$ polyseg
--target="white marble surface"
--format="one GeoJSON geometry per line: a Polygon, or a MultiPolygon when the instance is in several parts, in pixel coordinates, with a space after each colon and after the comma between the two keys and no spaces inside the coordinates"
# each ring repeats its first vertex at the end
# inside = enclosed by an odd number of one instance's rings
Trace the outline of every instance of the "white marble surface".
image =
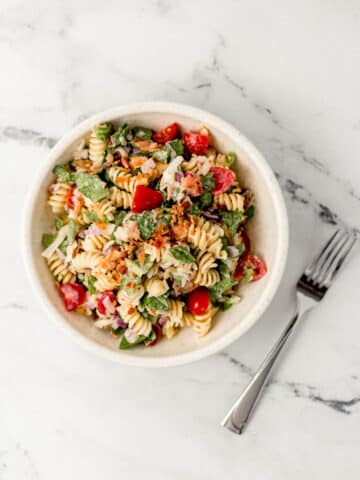
{"type": "Polygon", "coordinates": [[[358,247],[326,300],[299,329],[282,360],[244,437],[235,436],[218,426],[221,419],[283,328],[293,307],[293,284],[320,240],[326,237],[339,219],[360,228],[360,104],[360,7],[357,1],[288,2],[236,1],[69,1],[2,1],[0,5],[0,53],[2,60],[0,83],[0,131],[2,228],[0,256],[2,266],[0,304],[0,480],[115,479],[125,474],[127,479],[244,479],[359,479],[360,417],[360,337],[359,306],[360,261],[358,247]],[[291,245],[286,274],[275,300],[256,327],[225,351],[193,365],[161,371],[123,368],[85,353],[60,333],[39,307],[25,274],[19,249],[21,234],[20,218],[28,184],[56,139],[88,114],[117,104],[144,99],[164,99],[194,104],[217,114],[236,125],[259,146],[278,175],[287,202],[291,226],[291,245]]]}

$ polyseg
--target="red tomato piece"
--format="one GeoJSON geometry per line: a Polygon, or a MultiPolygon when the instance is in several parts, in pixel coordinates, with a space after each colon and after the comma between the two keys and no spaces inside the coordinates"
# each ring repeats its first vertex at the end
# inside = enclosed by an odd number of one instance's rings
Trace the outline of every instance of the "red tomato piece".
{"type": "Polygon", "coordinates": [[[189,152],[194,154],[201,155],[205,153],[208,147],[209,143],[209,135],[202,135],[198,133],[189,132],[185,132],[183,137],[185,146],[189,152]]]}
{"type": "Polygon", "coordinates": [[[132,212],[136,213],[140,213],[145,210],[149,210],[154,209],[161,206],[163,199],[161,192],[142,185],[138,185],[135,191],[132,206],[132,212]]]}
{"type": "Polygon", "coordinates": [[[74,208],[73,195],[74,191],[74,187],[71,187],[71,188],[68,192],[66,196],[66,204],[68,208],[74,208]]]}
{"type": "Polygon", "coordinates": [[[265,263],[255,255],[248,255],[245,257],[241,257],[239,260],[233,276],[234,280],[238,281],[242,281],[248,269],[252,269],[253,273],[252,277],[250,281],[251,283],[260,279],[266,274],[267,270],[265,263]]]}
{"type": "Polygon", "coordinates": [[[107,303],[106,300],[107,297],[111,303],[114,307],[115,309],[116,302],[116,298],[113,292],[111,291],[105,291],[97,300],[97,309],[100,314],[104,315],[108,313],[110,314],[114,312],[109,312],[104,304],[105,299],[105,303],[107,303]]]}
{"type": "Polygon", "coordinates": [[[73,311],[77,309],[81,305],[84,303],[86,296],[86,291],[81,284],[73,283],[65,283],[60,285],[60,292],[67,311],[73,311]]]}
{"type": "Polygon", "coordinates": [[[153,327],[153,329],[155,333],[156,337],[152,342],[147,345],[148,347],[152,347],[156,345],[158,343],[162,336],[162,331],[160,326],[156,324],[154,324],[153,327]]]}
{"type": "Polygon", "coordinates": [[[152,137],[154,141],[161,144],[165,144],[165,143],[174,139],[177,135],[179,131],[179,128],[176,122],[171,124],[162,130],[155,132],[152,137]]]}
{"type": "Polygon", "coordinates": [[[215,186],[212,192],[215,196],[223,193],[227,191],[231,187],[234,182],[236,178],[235,173],[231,170],[227,168],[215,166],[210,168],[210,173],[213,173],[213,177],[215,184],[215,186]]]}
{"type": "Polygon", "coordinates": [[[210,304],[210,295],[208,289],[205,287],[198,287],[189,294],[187,301],[187,306],[190,312],[196,315],[201,315],[205,314],[210,304]]]}

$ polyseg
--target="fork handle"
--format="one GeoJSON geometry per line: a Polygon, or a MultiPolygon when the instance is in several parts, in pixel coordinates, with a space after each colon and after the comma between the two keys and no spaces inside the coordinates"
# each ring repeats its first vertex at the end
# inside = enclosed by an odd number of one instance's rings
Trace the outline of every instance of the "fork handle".
{"type": "Polygon", "coordinates": [[[299,304],[295,314],[282,333],[279,339],[256,372],[254,376],[248,385],[222,422],[222,426],[227,428],[234,433],[241,434],[245,427],[265,384],[271,370],[278,356],[298,321],[304,311],[299,311],[299,304]]]}

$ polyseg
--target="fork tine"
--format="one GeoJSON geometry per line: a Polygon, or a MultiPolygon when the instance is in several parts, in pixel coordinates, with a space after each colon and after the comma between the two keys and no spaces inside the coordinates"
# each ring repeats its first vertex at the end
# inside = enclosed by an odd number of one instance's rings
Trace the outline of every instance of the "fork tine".
{"type": "Polygon", "coordinates": [[[328,266],[327,270],[325,274],[325,278],[320,282],[320,286],[329,287],[333,281],[337,273],[346,259],[355,244],[357,238],[356,234],[353,230],[348,236],[346,242],[341,249],[338,254],[332,261],[328,266]]]}
{"type": "Polygon", "coordinates": [[[316,272],[312,275],[313,281],[317,283],[321,283],[324,279],[328,270],[329,266],[339,254],[349,238],[349,233],[345,230],[340,229],[337,238],[335,245],[328,249],[327,253],[322,261],[317,265],[316,272]]]}
{"type": "Polygon", "coordinates": [[[334,245],[336,245],[338,235],[342,232],[338,228],[328,241],[318,255],[305,270],[305,275],[312,276],[314,275],[318,266],[333,248],[334,245]]]}

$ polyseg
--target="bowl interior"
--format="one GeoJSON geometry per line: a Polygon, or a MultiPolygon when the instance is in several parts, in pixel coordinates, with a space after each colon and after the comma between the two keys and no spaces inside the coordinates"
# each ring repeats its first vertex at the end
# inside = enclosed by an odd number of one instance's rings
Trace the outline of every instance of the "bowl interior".
{"type": "Polygon", "coordinates": [[[30,196],[26,223],[28,227],[25,233],[25,254],[33,282],[48,310],[62,325],[69,332],[87,346],[113,359],[124,363],[148,366],[163,366],[185,363],[204,356],[224,347],[243,333],[256,321],[271,299],[280,279],[287,252],[287,231],[286,216],[280,191],[272,172],[252,144],[226,123],[204,112],[193,109],[188,114],[188,107],[155,107],[123,108],[111,110],[86,121],[64,137],[54,149],[30,196]],[[234,151],[237,155],[237,172],[242,185],[251,188],[255,196],[256,206],[256,213],[249,225],[249,233],[254,251],[266,261],[268,273],[261,281],[241,287],[238,291],[243,300],[228,311],[217,313],[212,330],[205,337],[198,339],[192,329],[184,329],[174,338],[169,341],[162,341],[154,348],[137,348],[124,352],[118,349],[119,340],[105,332],[94,328],[92,320],[87,317],[66,312],[51,275],[41,254],[41,233],[48,231],[52,223],[53,216],[47,204],[47,189],[53,179],[51,171],[54,165],[67,162],[82,136],[89,131],[93,122],[111,120],[115,122],[125,121],[131,125],[139,125],[160,129],[176,120],[183,130],[196,129],[202,124],[206,124],[210,129],[215,147],[221,152],[234,151]]]}

